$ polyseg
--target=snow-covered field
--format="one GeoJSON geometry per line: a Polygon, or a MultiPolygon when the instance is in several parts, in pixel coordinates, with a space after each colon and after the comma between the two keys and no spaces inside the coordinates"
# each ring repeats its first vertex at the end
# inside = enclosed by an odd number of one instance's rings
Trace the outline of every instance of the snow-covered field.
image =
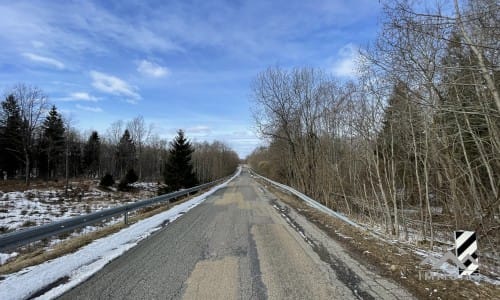
{"type": "Polygon", "coordinates": [[[180,217],[186,212],[201,203],[210,195],[219,189],[226,186],[232,179],[239,175],[240,169],[237,174],[227,181],[211,189],[207,192],[188,201],[173,207],[169,210],[140,221],[116,233],[97,240],[75,252],[38,265],[26,268],[20,271],[6,276],[0,283],[0,299],[6,300],[11,299],[25,299],[47,286],[63,278],[67,278],[64,283],[48,291],[36,299],[52,299],[84,281],[111,261],[136,245],[145,238],[161,228],[167,219],[170,223],[180,217]]]}
{"type": "MultiPolygon", "coordinates": [[[[0,192],[0,234],[25,228],[44,224],[104,209],[153,197],[157,195],[158,183],[139,182],[130,185],[134,188],[133,192],[118,192],[114,190],[104,191],[94,187],[89,187],[85,190],[78,186],[78,183],[72,183],[77,189],[69,191],[67,197],[64,190],[56,189],[32,189],[20,192],[0,192]]],[[[122,221],[122,217],[115,217],[107,221],[82,228],[72,232],[68,235],[51,237],[47,243],[42,245],[45,250],[49,250],[63,241],[97,230],[102,227],[111,225],[122,221]]],[[[10,253],[0,253],[0,266],[20,254],[17,251],[10,253]]],[[[92,184],[96,186],[97,182],[92,184]]]]}
{"type": "Polygon", "coordinates": [[[155,196],[158,188],[158,183],[153,183],[141,182],[130,185],[135,188],[133,193],[129,193],[112,191],[104,191],[94,187],[79,191],[69,190],[69,196],[65,196],[65,190],[49,189],[37,189],[27,190],[23,192],[4,192],[0,191],[0,233],[16,230],[27,227],[35,226],[60,220],[79,215],[84,214],[119,205],[149,198],[155,196]]]}

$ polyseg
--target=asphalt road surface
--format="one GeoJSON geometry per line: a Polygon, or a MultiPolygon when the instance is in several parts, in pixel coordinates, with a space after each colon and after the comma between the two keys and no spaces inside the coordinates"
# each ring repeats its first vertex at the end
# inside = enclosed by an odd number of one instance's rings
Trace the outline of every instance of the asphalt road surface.
{"type": "Polygon", "coordinates": [[[390,281],[374,274],[351,258],[341,247],[313,225],[292,210],[286,210],[284,205],[277,200],[251,177],[248,172],[244,171],[240,176],[211,196],[204,202],[112,262],[85,282],[63,295],[61,299],[381,299],[411,299],[411,295],[390,281]]]}

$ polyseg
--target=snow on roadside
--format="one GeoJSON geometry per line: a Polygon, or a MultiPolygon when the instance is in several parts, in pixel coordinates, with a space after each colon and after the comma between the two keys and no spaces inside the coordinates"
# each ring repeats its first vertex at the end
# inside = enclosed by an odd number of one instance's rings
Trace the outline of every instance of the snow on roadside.
{"type": "Polygon", "coordinates": [[[140,221],[112,235],[96,240],[73,253],[43,263],[39,265],[26,268],[18,272],[7,275],[5,279],[0,282],[0,299],[6,300],[11,299],[23,299],[28,298],[35,293],[62,278],[69,277],[69,281],[50,290],[36,299],[51,299],[60,295],[84,281],[101,269],[112,260],[120,256],[157,230],[161,229],[163,222],[167,219],[171,222],[180,217],[186,212],[200,204],[209,196],[226,185],[240,174],[241,167],[234,176],[224,183],[214,187],[207,192],[188,201],[173,207],[169,210],[140,221]]]}

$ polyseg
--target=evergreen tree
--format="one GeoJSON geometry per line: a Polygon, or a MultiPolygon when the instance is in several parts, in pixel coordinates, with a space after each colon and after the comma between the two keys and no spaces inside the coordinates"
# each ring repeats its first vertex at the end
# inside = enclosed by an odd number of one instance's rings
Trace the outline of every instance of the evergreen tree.
{"type": "Polygon", "coordinates": [[[133,167],[136,159],[135,154],[136,156],[136,151],[134,142],[131,137],[130,133],[128,129],[126,129],[123,134],[118,145],[117,154],[117,169],[121,178],[124,175],[126,170],[134,168],[133,167]]]}
{"type": "Polygon", "coordinates": [[[384,112],[384,116],[382,122],[382,129],[378,137],[378,146],[379,154],[400,161],[404,161],[408,159],[408,153],[412,153],[413,146],[412,131],[412,124],[414,128],[413,132],[417,134],[421,132],[420,123],[421,125],[421,119],[417,113],[418,109],[411,99],[409,93],[407,86],[403,82],[398,82],[394,87],[384,112]],[[415,127],[419,127],[418,131],[415,127]]]}
{"type": "Polygon", "coordinates": [[[100,139],[97,131],[93,131],[84,147],[84,151],[83,158],[84,167],[88,173],[92,176],[98,176],[99,171],[100,153],[100,139]]]}
{"type": "Polygon", "coordinates": [[[108,173],[106,173],[102,178],[100,182],[100,186],[105,187],[109,187],[113,185],[114,184],[114,180],[112,175],[108,173]]]}
{"type": "Polygon", "coordinates": [[[6,171],[8,176],[13,176],[22,165],[22,161],[20,157],[22,154],[22,140],[23,124],[20,112],[20,108],[18,103],[14,96],[11,94],[2,102],[1,106],[2,108],[0,120],[0,168],[2,172],[6,171]]]}
{"type": "Polygon", "coordinates": [[[134,170],[133,169],[129,169],[126,174],[120,181],[118,185],[118,190],[123,191],[131,190],[129,184],[136,182],[137,182],[138,178],[138,177],[134,170]]]}
{"type": "Polygon", "coordinates": [[[176,137],[174,139],[170,144],[169,156],[165,166],[164,175],[165,184],[167,185],[167,191],[175,191],[184,188],[192,187],[198,183],[195,173],[193,172],[193,168],[191,160],[191,156],[194,150],[190,142],[186,139],[182,130],[179,130],[176,137]]]}
{"type": "Polygon", "coordinates": [[[416,105],[411,97],[407,86],[402,82],[398,82],[394,87],[383,116],[382,127],[381,131],[377,139],[377,153],[380,159],[380,166],[382,171],[392,175],[396,184],[396,189],[400,190],[404,188],[407,195],[415,202],[414,194],[412,189],[416,190],[415,182],[414,178],[415,174],[415,160],[420,167],[419,158],[415,153],[421,153],[423,134],[423,120],[420,108],[416,105]]]}
{"type": "Polygon", "coordinates": [[[84,173],[83,154],[83,149],[85,145],[75,137],[76,133],[72,132],[68,135],[69,139],[67,146],[69,151],[68,155],[69,169],[69,176],[76,177],[81,175],[84,173]]]}
{"type": "Polygon", "coordinates": [[[57,111],[56,107],[52,105],[52,108],[44,121],[42,126],[43,130],[43,135],[40,143],[42,152],[42,160],[45,160],[45,164],[40,161],[40,167],[41,171],[45,170],[48,179],[54,177],[58,167],[59,166],[63,156],[65,148],[65,135],[64,137],[65,130],[64,123],[61,116],[57,111]]]}
{"type": "Polygon", "coordinates": [[[482,160],[481,161],[481,149],[489,162],[499,157],[489,139],[493,136],[490,130],[496,131],[500,126],[500,118],[490,117],[490,124],[487,116],[495,110],[494,101],[484,88],[485,84],[477,68],[478,62],[472,52],[464,43],[460,33],[454,32],[450,38],[443,61],[446,70],[442,80],[446,88],[440,104],[442,112],[439,119],[442,123],[443,133],[449,141],[450,148],[455,158],[465,163],[469,161],[472,168],[478,171],[482,181],[488,185],[488,176],[482,160]]]}

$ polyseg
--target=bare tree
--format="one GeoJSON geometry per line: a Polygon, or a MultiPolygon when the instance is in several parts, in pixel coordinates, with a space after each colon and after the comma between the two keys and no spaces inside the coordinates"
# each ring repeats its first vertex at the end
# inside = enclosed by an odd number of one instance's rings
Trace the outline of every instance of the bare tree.
{"type": "Polygon", "coordinates": [[[137,157],[139,173],[139,179],[142,179],[143,151],[144,144],[148,139],[153,129],[152,123],[148,128],[145,122],[143,116],[137,116],[132,120],[127,123],[127,127],[129,130],[132,138],[137,146],[137,157]]]}
{"type": "Polygon", "coordinates": [[[206,142],[202,143],[196,143],[193,145],[195,150],[192,156],[193,169],[198,179],[201,183],[208,182],[227,176],[233,173],[239,164],[239,159],[237,153],[230,148],[225,144],[219,141],[215,141],[211,143],[206,142]]]}
{"type": "Polygon", "coordinates": [[[118,120],[112,123],[111,123],[109,128],[108,128],[106,132],[106,136],[108,140],[111,144],[116,145],[118,144],[121,138],[124,131],[124,123],[122,120],[118,120]]]}
{"type": "Polygon", "coordinates": [[[31,170],[31,156],[34,143],[35,134],[39,129],[44,117],[44,115],[47,111],[49,107],[48,98],[44,92],[37,87],[23,84],[18,84],[12,89],[12,93],[18,102],[20,107],[22,120],[23,120],[22,132],[22,147],[24,156],[25,172],[25,181],[28,186],[30,184],[31,170]]]}

